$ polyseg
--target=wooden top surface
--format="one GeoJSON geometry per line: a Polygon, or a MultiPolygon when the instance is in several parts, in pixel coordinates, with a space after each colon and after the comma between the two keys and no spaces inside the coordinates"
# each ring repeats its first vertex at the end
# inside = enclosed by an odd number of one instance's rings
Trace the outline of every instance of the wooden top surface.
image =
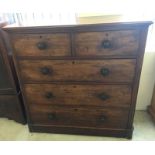
{"type": "Polygon", "coordinates": [[[7,22],[1,21],[0,22],[0,28],[1,28],[7,25],[7,22]]]}
{"type": "Polygon", "coordinates": [[[60,20],[54,23],[54,21],[50,21],[45,23],[46,22],[37,22],[33,21],[29,22],[24,22],[16,23],[9,25],[3,27],[4,30],[10,32],[17,32],[27,30],[25,31],[31,30],[31,31],[35,29],[35,30],[39,30],[39,32],[42,28],[51,29],[66,29],[75,28],[86,27],[84,28],[91,26],[89,25],[94,25],[94,27],[99,26],[97,27],[104,26],[105,28],[108,27],[117,27],[122,26],[120,27],[133,26],[148,26],[154,22],[150,21],[141,21],[143,20],[137,21],[130,21],[118,19],[114,19],[110,20],[104,19],[104,17],[100,18],[99,21],[96,17],[94,18],[89,18],[89,20],[85,18],[76,18],[69,21],[64,21],[64,22],[60,20]]]}

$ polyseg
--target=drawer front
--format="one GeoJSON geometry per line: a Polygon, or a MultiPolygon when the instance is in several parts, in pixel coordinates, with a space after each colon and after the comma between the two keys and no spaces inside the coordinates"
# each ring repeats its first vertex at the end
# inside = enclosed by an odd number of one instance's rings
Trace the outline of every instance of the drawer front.
{"type": "Polygon", "coordinates": [[[12,40],[16,55],[19,56],[69,56],[71,55],[70,42],[70,38],[69,34],[63,33],[54,33],[52,34],[36,34],[18,35],[14,36],[12,40]]]}
{"type": "Polygon", "coordinates": [[[96,32],[91,32],[77,33],[75,36],[75,42],[76,50],[76,54],[80,56],[123,56],[125,55],[129,56],[129,55],[133,56],[137,54],[139,43],[139,31],[137,30],[127,30],[125,31],[114,31],[96,32]]]}
{"type": "Polygon", "coordinates": [[[11,90],[11,92],[15,92],[13,90],[13,87],[10,79],[9,76],[6,66],[6,65],[3,60],[1,54],[1,50],[0,52],[0,93],[2,90],[2,92],[6,90],[7,91],[11,90]]]}
{"type": "Polygon", "coordinates": [[[23,86],[25,90],[28,103],[32,104],[36,104],[53,105],[73,105],[86,106],[90,106],[119,107],[128,107],[130,106],[131,98],[131,86],[125,85],[101,85],[103,84],[97,85],[83,85],[63,84],[27,84],[23,86]]]}
{"type": "Polygon", "coordinates": [[[0,117],[11,116],[9,117],[13,116],[11,117],[18,115],[19,108],[18,103],[19,105],[18,97],[14,95],[0,95],[0,117]]]}
{"type": "Polygon", "coordinates": [[[128,117],[128,110],[114,109],[116,110],[109,109],[81,108],[71,108],[47,106],[40,105],[40,106],[31,105],[30,107],[31,121],[34,124],[43,125],[47,125],[74,126],[86,127],[105,128],[126,128],[128,117]]]}
{"type": "Polygon", "coordinates": [[[23,104],[20,99],[20,93],[18,97],[18,95],[0,95],[0,117],[5,117],[16,121],[20,123],[25,124],[26,122],[25,117],[25,113],[23,108],[24,108],[22,104],[23,104]]]}
{"type": "Polygon", "coordinates": [[[132,59],[112,59],[110,60],[93,60],[95,61],[87,60],[72,60],[74,61],[68,60],[27,60],[19,61],[20,72],[23,80],[26,82],[31,81],[89,81],[110,82],[132,82],[134,76],[136,60],[132,59]]]}

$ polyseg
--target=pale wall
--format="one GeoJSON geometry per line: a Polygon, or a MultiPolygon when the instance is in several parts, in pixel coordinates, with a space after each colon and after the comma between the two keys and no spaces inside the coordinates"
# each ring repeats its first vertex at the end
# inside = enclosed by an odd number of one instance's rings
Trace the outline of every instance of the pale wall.
{"type": "Polygon", "coordinates": [[[136,109],[139,110],[145,110],[150,103],[152,96],[153,89],[155,81],[155,52],[145,52],[143,64],[141,76],[139,90],[137,100],[137,104],[136,109]]]}

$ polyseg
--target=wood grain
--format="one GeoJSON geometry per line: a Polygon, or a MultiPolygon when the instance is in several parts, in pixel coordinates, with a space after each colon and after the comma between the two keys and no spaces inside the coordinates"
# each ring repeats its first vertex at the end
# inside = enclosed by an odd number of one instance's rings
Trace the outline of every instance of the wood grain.
{"type": "Polygon", "coordinates": [[[12,120],[16,120],[14,121],[24,124],[26,124],[26,120],[24,110],[24,108],[22,104],[23,104],[20,96],[21,94],[17,95],[0,95],[0,117],[4,118],[2,117],[8,118],[12,120]]]}
{"type": "Polygon", "coordinates": [[[57,105],[86,106],[91,106],[110,107],[129,107],[131,102],[131,86],[127,85],[102,85],[104,84],[96,85],[83,85],[63,84],[27,84],[24,86],[25,92],[25,93],[28,103],[37,105],[38,107],[38,104],[49,105],[57,105]]]}
{"type": "Polygon", "coordinates": [[[130,56],[133,55],[135,56],[137,54],[139,45],[139,31],[137,30],[124,30],[126,31],[120,30],[122,31],[114,31],[96,32],[90,32],[76,33],[75,36],[75,42],[76,54],[80,56],[121,56],[126,55],[130,56]],[[109,48],[104,48],[102,45],[102,44],[105,40],[109,40],[111,44],[111,47],[109,48]]]}
{"type": "Polygon", "coordinates": [[[18,56],[67,56],[71,55],[70,42],[70,38],[69,34],[65,33],[53,33],[49,34],[36,34],[18,35],[14,35],[12,39],[12,43],[16,54],[18,56]],[[38,43],[43,43],[41,42],[46,43],[46,49],[40,50],[37,46],[38,43]]]}
{"type": "Polygon", "coordinates": [[[148,27],[153,22],[147,21],[143,22],[115,23],[80,25],[82,24],[69,25],[29,27],[8,27],[4,29],[9,35],[14,48],[14,60],[20,81],[28,116],[28,122],[30,131],[45,132],[68,133],[85,134],[125,137],[132,138],[133,125],[133,121],[140,76],[142,65],[148,27]],[[38,50],[36,44],[41,41],[47,43],[47,48],[43,50],[38,50]],[[103,102],[99,98],[98,94],[102,92],[111,97],[109,98],[102,97],[103,102]],[[57,45],[52,47],[51,41],[57,45]],[[65,34],[61,37],[58,37],[58,34],[65,34]]]}
{"type": "Polygon", "coordinates": [[[10,54],[6,43],[9,40],[4,40],[6,39],[2,30],[0,28],[0,117],[3,117],[14,120],[17,122],[24,124],[26,124],[25,109],[24,110],[23,100],[22,100],[20,91],[18,85],[18,80],[15,75],[16,75],[16,72],[15,72],[13,63],[10,61],[12,57],[11,52],[10,54]]]}
{"type": "Polygon", "coordinates": [[[19,70],[22,78],[25,83],[29,82],[30,81],[41,81],[45,82],[52,81],[88,81],[109,82],[132,82],[134,76],[136,60],[132,59],[123,59],[125,60],[119,59],[113,59],[109,60],[93,60],[95,61],[87,60],[36,60],[25,60],[19,61],[19,70]],[[104,77],[101,73],[101,69],[102,69],[105,68],[109,70],[109,75],[105,76],[104,77]],[[48,68],[49,72],[49,73],[45,75],[41,71],[42,68],[48,68]]]}
{"type": "Polygon", "coordinates": [[[68,108],[62,107],[58,107],[39,105],[40,106],[32,105],[30,107],[31,118],[32,123],[38,125],[36,124],[49,125],[56,125],[61,126],[65,125],[74,126],[93,127],[100,128],[126,128],[127,123],[126,120],[128,116],[128,110],[124,110],[120,109],[113,111],[110,110],[112,109],[99,109],[93,108],[93,109],[88,107],[86,108],[74,108],[66,107],[68,108]],[[50,117],[53,113],[54,117],[52,120],[50,117]],[[102,120],[102,117],[104,117],[104,120],[102,120]]]}

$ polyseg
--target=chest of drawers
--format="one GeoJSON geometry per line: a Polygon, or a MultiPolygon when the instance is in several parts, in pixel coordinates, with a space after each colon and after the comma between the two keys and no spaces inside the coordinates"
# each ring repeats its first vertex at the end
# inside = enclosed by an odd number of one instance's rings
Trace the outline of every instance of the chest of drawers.
{"type": "Polygon", "coordinates": [[[8,51],[6,47],[7,47],[4,41],[4,37],[1,28],[7,24],[6,22],[0,22],[0,117],[4,117],[15,121],[24,124],[26,124],[26,121],[24,108],[21,95],[20,90],[18,86],[18,82],[14,67],[12,61],[12,56],[8,51]]]}
{"type": "Polygon", "coordinates": [[[82,25],[33,27],[8,27],[3,29],[8,33],[13,48],[14,60],[18,74],[27,112],[28,122],[30,131],[37,132],[68,133],[73,134],[84,134],[109,136],[126,137],[131,138],[133,129],[133,121],[139,82],[140,74],[141,70],[148,27],[152,22],[132,22],[130,23],[121,23],[82,25]]]}

